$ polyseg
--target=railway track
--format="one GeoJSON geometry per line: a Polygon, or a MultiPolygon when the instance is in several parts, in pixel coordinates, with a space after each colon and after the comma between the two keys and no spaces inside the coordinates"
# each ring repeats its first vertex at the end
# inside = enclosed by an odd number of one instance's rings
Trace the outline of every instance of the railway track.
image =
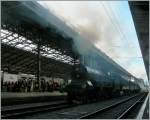
{"type": "Polygon", "coordinates": [[[136,119],[136,118],[141,107],[144,102],[144,101],[146,97],[146,95],[145,95],[138,100],[130,107],[121,115],[117,118],[119,119],[136,119]]]}
{"type": "Polygon", "coordinates": [[[135,112],[132,112],[134,108],[136,108],[136,113],[138,112],[137,109],[139,109],[139,108],[143,102],[146,96],[146,94],[143,95],[139,94],[141,95],[137,95],[126,99],[121,101],[108,106],[102,109],[98,109],[98,110],[91,113],[89,113],[79,117],[81,119],[122,119],[131,118],[135,118],[137,114],[135,114],[135,112]]]}
{"type": "MultiPolygon", "coordinates": [[[[91,113],[92,112],[88,112],[84,114],[80,114],[81,111],[79,110],[78,117],[75,117],[76,115],[74,117],[74,112],[73,114],[72,112],[72,107],[74,107],[78,105],[70,105],[69,105],[64,101],[54,102],[53,104],[49,102],[49,103],[42,104],[31,106],[26,106],[19,108],[6,109],[2,109],[2,118],[6,119],[9,118],[21,118],[26,116],[28,118],[33,115],[36,117],[36,113],[41,114],[46,112],[53,113],[53,111],[57,111],[56,114],[52,114],[52,116],[50,114],[50,117],[57,115],[59,119],[60,118],[58,115],[62,116],[63,114],[64,118],[66,118],[71,118],[71,112],[72,114],[72,118],[88,119],[92,118],[93,119],[111,119],[115,118],[122,119],[131,118],[135,118],[135,111],[134,110],[137,110],[144,100],[146,95],[143,95],[139,94],[137,95],[123,99],[117,102],[110,103],[103,108],[101,107],[103,109],[98,109],[95,111],[91,113]],[[67,112],[67,114],[65,112],[66,108],[69,109],[67,108],[71,109],[67,112]],[[68,113],[69,116],[67,116],[68,113]],[[65,114],[66,114],[66,117],[65,116],[65,114]]],[[[79,104],[78,107],[80,107],[80,106],[79,104]]],[[[85,109],[84,111],[86,111],[85,109]]]]}
{"type": "Polygon", "coordinates": [[[116,98],[112,99],[103,101],[95,102],[87,104],[83,104],[77,105],[69,108],[53,111],[49,111],[51,112],[47,111],[47,112],[39,113],[31,115],[26,116],[22,116],[22,119],[77,119],[81,116],[96,110],[100,108],[100,107],[102,108],[109,105],[117,102],[118,101],[124,100],[125,99],[130,97],[128,96],[122,96],[124,97],[116,98]]]}
{"type": "Polygon", "coordinates": [[[26,104],[21,106],[22,107],[15,107],[17,108],[13,107],[12,106],[12,109],[10,105],[9,107],[4,109],[4,107],[1,112],[1,115],[2,113],[1,118],[5,119],[10,118],[19,118],[26,115],[30,115],[36,113],[47,111],[53,111],[62,109],[67,108],[75,105],[68,105],[68,103],[64,101],[58,101],[60,102],[56,102],[52,104],[51,102],[49,103],[43,103],[30,105],[26,104]]]}

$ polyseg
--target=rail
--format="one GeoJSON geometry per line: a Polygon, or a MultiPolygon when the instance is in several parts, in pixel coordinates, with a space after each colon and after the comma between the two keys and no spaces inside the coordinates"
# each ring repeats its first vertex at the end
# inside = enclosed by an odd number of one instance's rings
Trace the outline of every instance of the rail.
{"type": "MultiPolygon", "coordinates": [[[[130,118],[131,119],[129,116],[129,115],[132,111],[139,103],[143,103],[142,100],[145,100],[146,95],[144,95],[140,98],[131,106],[116,119],[125,119],[130,118]]],[[[136,116],[138,115],[134,116],[134,119],[136,116]]]]}
{"type": "Polygon", "coordinates": [[[94,118],[94,116],[101,113],[102,112],[104,112],[113,108],[117,106],[130,100],[138,96],[141,96],[141,94],[136,94],[138,95],[135,95],[124,100],[122,100],[118,102],[108,106],[102,109],[98,109],[98,110],[91,113],[86,114],[78,118],[81,119],[85,119],[94,118]]]}
{"type": "Polygon", "coordinates": [[[68,105],[68,103],[66,102],[58,102],[58,103],[47,105],[43,104],[42,106],[42,104],[39,106],[24,107],[16,109],[15,108],[13,109],[3,110],[2,113],[1,118],[5,119],[8,118],[19,118],[20,116],[34,114],[32,113],[37,113],[47,111],[52,111],[59,110],[65,108],[67,108],[75,105],[68,105]]]}

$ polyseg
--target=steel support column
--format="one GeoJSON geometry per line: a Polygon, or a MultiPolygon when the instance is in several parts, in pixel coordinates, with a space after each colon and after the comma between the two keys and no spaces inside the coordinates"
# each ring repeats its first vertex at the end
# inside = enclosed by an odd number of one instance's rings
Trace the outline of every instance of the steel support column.
{"type": "Polygon", "coordinates": [[[40,42],[38,42],[37,47],[37,80],[39,87],[40,90],[40,80],[41,66],[41,52],[40,54],[41,49],[40,51],[41,47],[40,42]]]}

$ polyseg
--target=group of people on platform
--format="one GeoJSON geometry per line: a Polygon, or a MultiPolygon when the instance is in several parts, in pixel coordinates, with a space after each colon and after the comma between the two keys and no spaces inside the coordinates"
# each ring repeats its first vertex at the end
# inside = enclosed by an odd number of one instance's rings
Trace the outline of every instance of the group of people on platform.
{"type": "Polygon", "coordinates": [[[2,82],[1,87],[2,85],[2,92],[44,92],[49,91],[51,92],[55,90],[58,91],[56,90],[60,90],[61,86],[61,85],[56,82],[52,81],[46,81],[43,79],[40,80],[40,81],[29,79],[20,79],[22,80],[14,81],[6,81],[2,82]]]}

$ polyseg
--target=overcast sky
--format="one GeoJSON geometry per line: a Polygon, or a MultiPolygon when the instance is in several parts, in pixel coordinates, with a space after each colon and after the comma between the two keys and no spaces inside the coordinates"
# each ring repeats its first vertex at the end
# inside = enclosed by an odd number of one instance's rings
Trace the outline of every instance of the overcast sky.
{"type": "Polygon", "coordinates": [[[40,4],[54,13],[67,23],[72,24],[76,30],[80,32],[80,34],[86,37],[86,39],[90,40],[96,47],[100,49],[104,52],[124,68],[132,74],[147,81],[147,77],[139,45],[132,18],[129,7],[127,1],[38,1],[40,4]]]}

